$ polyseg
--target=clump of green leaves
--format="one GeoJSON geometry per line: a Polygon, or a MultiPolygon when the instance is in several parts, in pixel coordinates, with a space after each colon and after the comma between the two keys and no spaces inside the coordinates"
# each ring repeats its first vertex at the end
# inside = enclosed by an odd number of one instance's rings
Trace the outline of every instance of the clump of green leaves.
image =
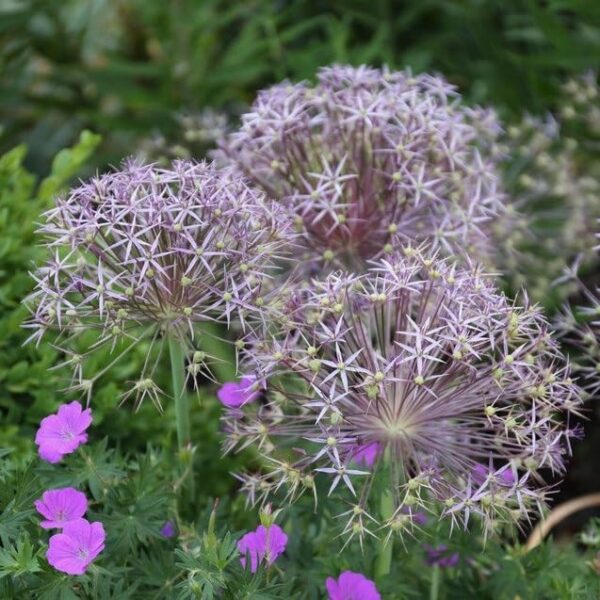
{"type": "MultiPolygon", "coordinates": [[[[207,599],[288,599],[323,598],[325,579],[349,568],[372,576],[378,540],[367,540],[362,550],[358,543],[352,543],[341,553],[343,540],[330,537],[332,512],[341,507],[315,506],[303,500],[278,514],[277,521],[289,535],[287,551],[269,570],[262,566],[255,575],[241,565],[237,542],[244,532],[257,526],[258,514],[246,510],[242,502],[216,502],[199,486],[197,497],[187,499],[180,493],[185,466],[173,452],[151,446],[131,456],[109,446],[106,439],[96,440],[92,431],[92,441],[57,465],[48,465],[35,458],[25,461],[5,452],[0,469],[0,598],[83,599],[207,599]],[[33,503],[48,488],[73,486],[86,493],[89,501],[88,519],[102,522],[107,533],[106,548],[82,576],[70,577],[53,570],[44,558],[50,532],[41,529],[33,503]],[[173,522],[176,535],[167,538],[160,532],[167,519],[173,522]]],[[[596,598],[600,590],[598,555],[600,535],[599,524],[594,520],[580,538],[581,545],[560,545],[548,541],[529,553],[511,538],[484,541],[479,537],[463,532],[450,533],[446,525],[431,520],[423,526],[422,536],[432,548],[444,544],[460,557],[456,567],[440,569],[438,600],[451,600],[472,597],[487,600],[596,598]]],[[[376,582],[383,598],[394,600],[428,597],[431,591],[434,570],[425,564],[427,550],[422,541],[407,538],[396,548],[392,572],[376,582]]]]}
{"type": "Polygon", "coordinates": [[[173,4],[134,0],[63,0],[23,0],[3,3],[0,10],[0,64],[2,68],[0,117],[10,133],[7,147],[25,139],[33,149],[32,161],[37,172],[45,172],[53,154],[86,127],[99,131],[106,137],[97,163],[116,162],[154,129],[172,140],[180,128],[176,113],[212,108],[229,110],[250,102],[256,90],[279,81],[312,78],[320,65],[335,63],[389,65],[393,68],[412,67],[416,72],[441,71],[474,102],[498,105],[507,112],[520,113],[524,106],[535,112],[546,110],[555,102],[557,87],[565,73],[577,73],[592,65],[599,33],[600,9],[597,2],[538,2],[518,0],[509,4],[476,0],[437,0],[399,4],[384,0],[348,0],[342,3],[275,2],[216,0],[183,0],[173,4]]]}
{"type": "Polygon", "coordinates": [[[58,153],[53,161],[51,173],[41,182],[24,166],[27,151],[24,146],[18,146],[0,157],[0,327],[2,334],[0,341],[0,406],[6,426],[0,433],[0,446],[17,446],[22,450],[29,446],[26,438],[20,438],[16,435],[20,427],[27,429],[54,406],[56,391],[61,386],[57,375],[49,376],[48,371],[57,361],[57,351],[49,345],[38,348],[22,345],[28,334],[21,328],[27,312],[21,301],[33,288],[29,272],[40,252],[35,235],[36,221],[41,211],[49,206],[52,197],[71,181],[89,159],[100,141],[100,137],[90,132],[83,132],[77,144],[58,153]]]}

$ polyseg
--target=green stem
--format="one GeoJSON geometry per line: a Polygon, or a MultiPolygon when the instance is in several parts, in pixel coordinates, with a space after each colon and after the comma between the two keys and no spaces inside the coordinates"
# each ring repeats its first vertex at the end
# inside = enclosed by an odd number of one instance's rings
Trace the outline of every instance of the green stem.
{"type": "Polygon", "coordinates": [[[430,596],[429,594],[430,600],[438,600],[439,591],[440,583],[440,577],[441,573],[439,565],[434,565],[431,569],[430,596]]]}
{"type": "MultiPolygon", "coordinates": [[[[382,543],[377,556],[375,568],[375,573],[376,579],[380,580],[390,573],[393,550],[393,539],[391,535],[389,538],[382,543]]],[[[380,510],[382,521],[388,521],[393,515],[394,506],[392,494],[390,490],[384,490],[381,496],[380,503],[380,510]]]]}
{"type": "Polygon", "coordinates": [[[185,356],[181,342],[174,338],[169,337],[168,344],[171,364],[172,382],[172,390],[175,403],[176,421],[178,444],[180,450],[189,444],[191,440],[190,429],[190,408],[188,398],[185,387],[185,356]]]}

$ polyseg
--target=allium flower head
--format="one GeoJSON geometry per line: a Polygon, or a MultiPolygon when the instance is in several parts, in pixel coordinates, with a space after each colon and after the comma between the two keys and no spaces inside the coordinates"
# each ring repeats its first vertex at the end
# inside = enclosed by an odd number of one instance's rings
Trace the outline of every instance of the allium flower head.
{"type": "Polygon", "coordinates": [[[59,488],[45,491],[41,499],[34,501],[35,509],[47,520],[41,521],[40,526],[45,529],[58,528],[63,528],[66,523],[82,518],[85,514],[87,510],[87,499],[85,494],[71,487],[59,488]]]}
{"type": "MultiPolygon", "coordinates": [[[[84,357],[77,353],[76,339],[93,330],[98,334],[88,351],[107,343],[125,354],[142,336],[152,341],[149,357],[158,354],[167,335],[179,339],[191,352],[198,325],[210,320],[230,322],[234,317],[244,325],[250,317],[258,317],[263,286],[284,242],[289,243],[290,223],[280,206],[264,199],[264,194],[247,186],[240,177],[209,164],[179,161],[167,169],[128,161],[121,170],[92,179],[58,200],[55,207],[46,213],[46,223],[40,230],[47,240],[49,258],[36,274],[37,286],[31,297],[33,338],[37,340],[49,329],[59,330],[59,343],[65,346],[79,381],[79,387],[89,393],[90,381],[83,377],[81,364],[84,357]]],[[[151,378],[152,366],[150,359],[133,390],[138,401],[146,395],[156,399],[157,389],[151,378]]]]}
{"type": "Polygon", "coordinates": [[[364,261],[390,251],[398,240],[417,242],[427,240],[450,256],[466,251],[481,254],[488,248],[488,238],[482,230],[501,205],[493,142],[500,130],[491,112],[463,106],[454,88],[440,77],[359,67],[330,66],[319,71],[317,85],[284,83],[260,92],[250,112],[243,116],[241,128],[222,140],[218,159],[234,165],[271,196],[289,207],[304,238],[308,260],[358,269],[365,266],[364,261]]]}
{"type": "Polygon", "coordinates": [[[84,409],[79,402],[74,401],[60,407],[57,413],[46,417],[41,421],[40,426],[36,434],[35,441],[40,457],[47,462],[56,463],[62,460],[63,456],[72,453],[82,444],[87,443],[87,435],[86,431],[92,421],[91,409],[84,409]]]}
{"type": "Polygon", "coordinates": [[[84,519],[78,519],[65,524],[62,533],[54,535],[50,538],[47,554],[48,562],[57,570],[72,575],[80,575],[84,573],[89,565],[104,549],[105,533],[102,523],[98,522],[91,523],[84,519]]]}
{"type": "Polygon", "coordinates": [[[237,546],[240,553],[242,566],[246,567],[246,561],[249,556],[250,559],[250,569],[252,573],[256,572],[260,563],[264,561],[268,566],[272,565],[275,561],[285,550],[287,545],[288,537],[277,524],[272,524],[267,527],[260,525],[254,532],[250,532],[244,535],[239,541],[237,546]]]}
{"type": "Polygon", "coordinates": [[[496,291],[490,280],[477,269],[461,270],[411,249],[406,255],[375,264],[366,277],[332,274],[298,292],[293,328],[257,341],[248,353],[246,368],[254,368],[257,378],[266,382],[266,405],[245,405],[242,416],[226,415],[225,426],[229,434],[228,449],[255,441],[274,466],[264,478],[251,477],[244,484],[254,500],[283,487],[291,499],[306,489],[316,493],[315,477],[330,477],[330,494],[345,486],[356,499],[346,531],[361,536],[379,517],[369,513],[373,478],[384,481],[394,502],[394,515],[379,524],[391,533],[419,523],[412,516],[418,511],[438,513],[466,526],[472,513],[478,515],[487,529],[499,521],[517,521],[542,508],[547,492],[541,470],[562,474],[569,451],[569,430],[563,423],[580,404],[579,393],[538,309],[518,306],[496,291]],[[356,461],[356,451],[377,443],[376,460],[356,461]]]}
{"type": "Polygon", "coordinates": [[[331,577],[327,578],[326,585],[329,600],[380,600],[381,597],[373,581],[370,580],[360,573],[349,571],[344,571],[337,580],[331,577]]]}
{"type": "Polygon", "coordinates": [[[600,216],[600,84],[597,72],[589,72],[565,82],[563,92],[554,103],[559,110],[554,114],[541,117],[527,114],[520,121],[507,127],[505,136],[501,139],[502,153],[507,159],[504,181],[510,202],[491,228],[495,252],[494,267],[500,271],[514,290],[525,286],[531,298],[551,310],[577,292],[575,277],[565,276],[575,261],[586,273],[598,268],[599,255],[594,251],[597,220],[600,216]]]}

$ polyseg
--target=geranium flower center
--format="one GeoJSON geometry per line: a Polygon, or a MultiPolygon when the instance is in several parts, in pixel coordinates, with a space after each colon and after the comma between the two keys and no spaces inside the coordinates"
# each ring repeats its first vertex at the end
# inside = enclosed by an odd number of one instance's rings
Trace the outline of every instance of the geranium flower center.
{"type": "Polygon", "coordinates": [[[63,429],[60,434],[60,437],[65,440],[71,440],[75,437],[74,432],[69,429],[63,429]]]}
{"type": "Polygon", "coordinates": [[[77,551],[77,557],[81,560],[87,560],[87,559],[89,555],[89,550],[85,548],[79,548],[77,551]]]}

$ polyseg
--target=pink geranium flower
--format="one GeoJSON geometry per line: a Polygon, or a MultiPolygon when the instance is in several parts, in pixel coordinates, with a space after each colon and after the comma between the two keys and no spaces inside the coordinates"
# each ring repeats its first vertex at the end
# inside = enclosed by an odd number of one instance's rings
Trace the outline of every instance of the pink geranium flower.
{"type": "Polygon", "coordinates": [[[366,578],[363,574],[350,571],[344,571],[339,577],[337,581],[330,576],[326,581],[326,586],[329,600],[381,600],[381,597],[373,581],[366,578]]]}
{"type": "Polygon", "coordinates": [[[370,468],[374,465],[379,455],[381,448],[380,444],[377,442],[373,442],[355,446],[351,451],[351,458],[356,464],[366,466],[364,467],[370,468]]]}
{"type": "Polygon", "coordinates": [[[66,523],[62,533],[54,535],[50,538],[48,550],[46,555],[49,563],[57,570],[72,575],[80,575],[84,573],[89,565],[100,553],[104,549],[105,535],[102,523],[98,522],[89,523],[86,519],[78,519],[66,523]]]}
{"type": "Polygon", "coordinates": [[[225,406],[229,408],[238,408],[244,405],[252,402],[258,398],[259,392],[254,388],[255,380],[249,376],[244,376],[237,382],[227,382],[221,386],[217,393],[219,401],[225,406]]]}
{"type": "Polygon", "coordinates": [[[268,527],[261,525],[253,532],[249,532],[240,539],[237,546],[239,551],[243,555],[241,559],[242,566],[246,567],[246,560],[249,555],[250,559],[250,569],[252,573],[256,572],[260,562],[265,561],[269,567],[284,552],[287,545],[288,537],[278,525],[274,524],[268,527]]]}
{"type": "Polygon", "coordinates": [[[87,436],[86,431],[92,421],[91,409],[83,409],[79,402],[75,401],[68,404],[62,404],[57,413],[45,417],[41,422],[34,441],[39,447],[39,454],[42,459],[51,463],[57,463],[67,454],[74,452],[80,445],[87,442],[87,436]]]}
{"type": "Polygon", "coordinates": [[[41,499],[36,500],[34,503],[36,510],[47,520],[41,521],[40,526],[45,529],[58,528],[62,528],[71,521],[80,519],[84,516],[87,509],[87,499],[85,494],[71,487],[48,490],[44,492],[41,499]]]}
{"type": "Polygon", "coordinates": [[[471,473],[473,481],[478,485],[483,485],[488,478],[493,478],[498,485],[511,487],[516,481],[516,477],[508,464],[496,471],[492,467],[487,467],[483,464],[477,463],[473,468],[471,473]]]}

